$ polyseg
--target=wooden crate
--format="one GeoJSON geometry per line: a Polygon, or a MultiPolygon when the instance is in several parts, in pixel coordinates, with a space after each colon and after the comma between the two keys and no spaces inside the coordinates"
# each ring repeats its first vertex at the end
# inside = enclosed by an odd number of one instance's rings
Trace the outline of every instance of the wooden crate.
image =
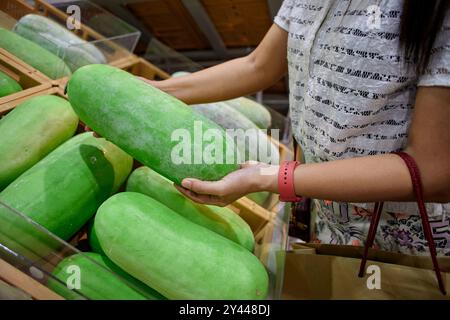
{"type": "Polygon", "coordinates": [[[161,80],[170,78],[169,74],[157,67],[148,61],[135,55],[117,61],[111,64],[111,65],[131,73],[134,75],[153,80],[161,80]]]}
{"type": "Polygon", "coordinates": [[[28,275],[19,270],[15,267],[4,260],[0,259],[0,279],[30,295],[33,299],[38,300],[64,300],[64,298],[54,292],[45,286],[28,275]]]}
{"type": "Polygon", "coordinates": [[[29,97],[29,96],[50,88],[52,84],[42,73],[38,72],[30,67],[17,62],[16,58],[4,50],[0,48],[0,70],[8,75],[18,82],[23,87],[22,91],[0,98],[0,115],[5,113],[29,97]]]}

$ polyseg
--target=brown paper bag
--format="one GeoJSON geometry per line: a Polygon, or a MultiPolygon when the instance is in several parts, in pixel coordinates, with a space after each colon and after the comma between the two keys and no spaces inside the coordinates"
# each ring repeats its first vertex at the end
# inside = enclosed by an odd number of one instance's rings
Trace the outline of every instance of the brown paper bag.
{"type": "MultiPolygon", "coordinates": [[[[450,299],[449,294],[445,296],[439,291],[435,274],[429,256],[413,256],[376,250],[370,250],[366,267],[366,275],[360,279],[358,274],[363,248],[350,246],[306,244],[307,245],[295,245],[294,250],[286,254],[284,283],[282,299],[450,299]]],[[[440,257],[439,264],[446,287],[450,289],[450,257],[440,257]]]]}

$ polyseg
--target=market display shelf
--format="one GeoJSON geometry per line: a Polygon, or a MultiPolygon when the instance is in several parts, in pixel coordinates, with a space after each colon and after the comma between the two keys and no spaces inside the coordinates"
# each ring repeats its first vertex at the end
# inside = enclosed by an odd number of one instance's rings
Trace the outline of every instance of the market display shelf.
{"type": "Polygon", "coordinates": [[[162,70],[147,60],[143,58],[142,58],[135,55],[119,60],[115,62],[111,63],[111,65],[121,69],[129,72],[135,75],[148,79],[157,80],[161,80],[165,79],[170,78],[170,75],[166,72],[162,70]]]}
{"type": "MultiPolygon", "coordinates": [[[[273,220],[273,216],[279,211],[279,202],[278,195],[274,194],[270,194],[265,206],[263,207],[257,204],[251,200],[245,197],[238,200],[230,207],[245,220],[248,222],[255,235],[260,234],[269,221],[273,220]]],[[[120,68],[135,75],[149,79],[165,79],[170,77],[170,75],[152,64],[148,61],[142,58],[132,55],[132,56],[124,58],[112,63],[113,66],[120,68]]],[[[45,88],[29,92],[18,99],[12,100],[4,104],[0,103],[0,113],[3,109],[3,113],[13,108],[25,100],[32,97],[45,94],[59,94],[64,96],[63,90],[69,78],[63,78],[58,80],[49,80],[50,85],[46,84],[45,88]]],[[[286,146],[274,139],[271,141],[279,148],[280,154],[280,161],[292,158],[292,151],[286,146]]],[[[40,74],[40,77],[45,77],[36,70],[29,66],[24,64],[30,73],[40,74]]]]}
{"type": "Polygon", "coordinates": [[[22,86],[23,90],[0,98],[0,115],[5,113],[34,93],[38,93],[52,86],[51,82],[42,74],[34,69],[25,66],[17,62],[16,58],[4,50],[0,48],[0,70],[15,80],[22,86]]]}
{"type": "MultiPolygon", "coordinates": [[[[242,217],[250,225],[255,237],[255,254],[267,268],[270,280],[270,291],[269,298],[276,298],[280,297],[284,262],[283,255],[287,241],[288,206],[280,202],[277,195],[271,194],[263,207],[248,198],[243,197],[232,204],[228,207],[242,217]]],[[[60,297],[46,287],[51,272],[63,258],[80,252],[76,247],[86,239],[86,232],[83,228],[67,243],[45,230],[41,231],[52,240],[53,246],[46,253],[33,252],[34,259],[29,259],[24,252],[14,252],[4,247],[0,240],[0,270],[7,270],[11,272],[0,272],[5,281],[23,290],[36,299],[59,299],[60,297]],[[45,276],[36,280],[36,274],[45,276]],[[32,282],[33,278],[37,283],[32,282]]],[[[5,71],[15,79],[20,80],[26,90],[0,99],[0,116],[5,114],[24,101],[35,96],[46,95],[55,95],[68,99],[64,92],[68,78],[63,78],[52,80],[5,50],[0,49],[0,70],[5,71]]],[[[157,80],[167,79],[171,76],[150,62],[127,51],[124,55],[114,55],[109,64],[129,72],[137,76],[157,80]]],[[[6,0],[0,2],[0,11],[6,11],[11,16],[17,19],[28,13],[36,13],[48,16],[56,17],[63,21],[68,18],[65,13],[41,0],[34,0],[34,7],[21,0],[6,0]]],[[[87,40],[96,39],[110,46],[118,52],[124,49],[83,24],[79,36],[87,40]]],[[[272,138],[272,142],[280,149],[280,160],[292,159],[292,151],[286,146],[272,138]]],[[[80,122],[77,132],[82,132],[88,129],[80,122]]],[[[79,299],[90,299],[81,295],[79,299]]],[[[11,215],[21,214],[11,211],[11,215]]],[[[0,237],[3,230],[0,226],[0,237]]],[[[135,162],[135,167],[141,165],[135,162]]],[[[32,220],[28,222],[32,226],[32,220]]]]}
{"type": "MultiPolygon", "coordinates": [[[[250,225],[255,237],[255,254],[260,257],[262,262],[272,275],[271,296],[276,298],[275,289],[275,283],[280,283],[279,271],[282,267],[276,254],[283,251],[285,242],[282,238],[288,236],[285,232],[286,226],[286,219],[284,213],[284,207],[277,207],[277,210],[269,210],[262,207],[246,197],[242,197],[228,207],[242,217],[250,225]]],[[[8,110],[11,110],[21,102],[32,97],[43,95],[55,95],[67,99],[62,85],[59,84],[38,92],[32,92],[27,96],[13,101],[8,104],[8,110]]],[[[157,74],[159,69],[153,66],[148,62],[139,58],[137,63],[141,67],[135,67],[129,66],[131,71],[137,72],[137,70],[143,71],[143,74],[150,75],[148,67],[153,71],[153,77],[157,74]]],[[[87,238],[85,228],[83,228],[73,237],[70,243],[75,246],[82,240],[87,238]]],[[[57,263],[53,261],[48,265],[44,266],[49,274],[51,267],[55,267],[57,263]]],[[[88,130],[80,121],[78,129],[79,133],[88,130]]],[[[61,256],[58,252],[54,251],[52,255],[61,256]]],[[[64,248],[65,248],[65,241],[59,240],[64,248]]],[[[142,165],[136,162],[135,167],[142,165]]],[[[12,283],[13,281],[5,279],[7,282],[12,283]]],[[[20,274],[14,275],[20,278],[20,274]]],[[[44,256],[40,258],[47,260],[44,256]]],[[[63,260],[58,258],[57,261],[63,260]]],[[[139,73],[135,75],[143,75],[139,73]]],[[[164,73],[159,74],[164,75],[164,73]]]]}
{"type": "MultiPolygon", "coordinates": [[[[81,8],[81,19],[79,27],[73,30],[72,32],[88,43],[84,44],[76,44],[70,45],[82,50],[84,45],[93,45],[103,53],[108,64],[112,63],[132,55],[140,36],[140,31],[128,25],[123,21],[109,13],[100,7],[86,0],[77,0],[72,2],[81,8]],[[114,23],[114,33],[111,33],[107,36],[103,35],[88,25],[98,16],[106,16],[112,25],[114,23]]],[[[9,18],[7,24],[3,26],[0,21],[0,27],[12,28],[10,18],[14,21],[19,19],[28,14],[36,14],[44,16],[64,26],[70,18],[68,14],[43,0],[34,0],[32,5],[23,0],[2,0],[0,3],[0,12],[9,18]]],[[[69,6],[71,2],[65,0],[64,5],[69,6]]]]}

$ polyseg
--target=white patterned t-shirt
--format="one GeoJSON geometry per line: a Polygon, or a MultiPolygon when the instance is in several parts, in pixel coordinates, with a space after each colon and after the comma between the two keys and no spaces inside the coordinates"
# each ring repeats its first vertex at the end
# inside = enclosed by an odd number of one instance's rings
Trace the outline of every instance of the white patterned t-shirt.
{"type": "MultiPolygon", "coordinates": [[[[304,154],[306,162],[320,162],[355,157],[382,154],[403,149],[406,145],[416,93],[417,86],[450,86],[450,15],[448,14],[434,44],[428,67],[423,75],[417,75],[414,67],[406,63],[399,42],[400,22],[403,0],[343,0],[339,1],[325,0],[303,1],[285,0],[275,20],[276,24],[288,32],[288,43],[287,54],[289,71],[290,111],[293,133],[304,154]]],[[[360,210],[368,210],[370,216],[372,204],[359,204],[355,206],[348,204],[314,201],[315,223],[314,230],[318,241],[332,243],[357,244],[364,239],[367,233],[369,219],[361,219],[360,210]]],[[[376,242],[384,249],[412,253],[421,253],[423,241],[416,203],[387,202],[376,242]],[[408,233],[405,246],[398,246],[396,237],[404,232],[408,233]]],[[[427,204],[432,223],[437,223],[433,229],[435,238],[442,239],[438,244],[445,253],[450,252],[450,204],[427,204]]]]}

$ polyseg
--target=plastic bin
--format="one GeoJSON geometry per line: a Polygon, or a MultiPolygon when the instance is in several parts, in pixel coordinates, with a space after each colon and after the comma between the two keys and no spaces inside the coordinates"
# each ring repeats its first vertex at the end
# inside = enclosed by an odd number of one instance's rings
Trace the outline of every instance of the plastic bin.
{"type": "MultiPolygon", "coordinates": [[[[43,32],[43,37],[57,47],[57,55],[64,59],[69,55],[88,49],[100,51],[101,58],[104,62],[109,64],[115,61],[131,56],[140,37],[140,31],[129,25],[93,3],[86,0],[65,1],[57,4],[58,8],[42,0],[34,0],[29,3],[22,0],[1,0],[0,5],[0,27],[4,27],[9,29],[13,29],[15,24],[19,19],[28,14],[35,14],[44,16],[67,28],[68,21],[73,22],[71,19],[73,11],[69,10],[75,6],[80,9],[80,23],[79,28],[74,28],[73,33],[88,43],[61,44],[48,37],[43,32]],[[96,28],[101,29],[104,33],[97,31],[96,28]]],[[[49,75],[53,79],[62,78],[64,65],[57,67],[54,75],[49,75]]],[[[76,67],[71,70],[76,70],[76,67]]]]}
{"type": "MultiPolygon", "coordinates": [[[[83,294],[76,288],[70,289],[65,281],[51,274],[59,263],[65,258],[75,254],[83,255],[88,264],[91,263],[104,272],[118,278],[125,285],[137,291],[146,296],[144,292],[116,274],[98,264],[72,245],[60,239],[21,213],[0,202],[0,214],[2,223],[0,227],[0,278],[9,283],[14,285],[27,292],[36,298],[47,299],[61,299],[60,295],[55,293],[54,290],[63,295],[70,294],[75,299],[90,299],[91,297],[83,294]],[[33,284],[31,278],[41,285],[40,287],[33,284]],[[45,290],[48,286],[52,290],[45,290]],[[14,273],[11,267],[16,268],[14,273]]],[[[106,298],[92,286],[90,289],[97,298],[106,298]]],[[[90,286],[87,281],[83,280],[83,285],[90,286]]],[[[79,234],[73,239],[76,245],[79,234]]]]}

